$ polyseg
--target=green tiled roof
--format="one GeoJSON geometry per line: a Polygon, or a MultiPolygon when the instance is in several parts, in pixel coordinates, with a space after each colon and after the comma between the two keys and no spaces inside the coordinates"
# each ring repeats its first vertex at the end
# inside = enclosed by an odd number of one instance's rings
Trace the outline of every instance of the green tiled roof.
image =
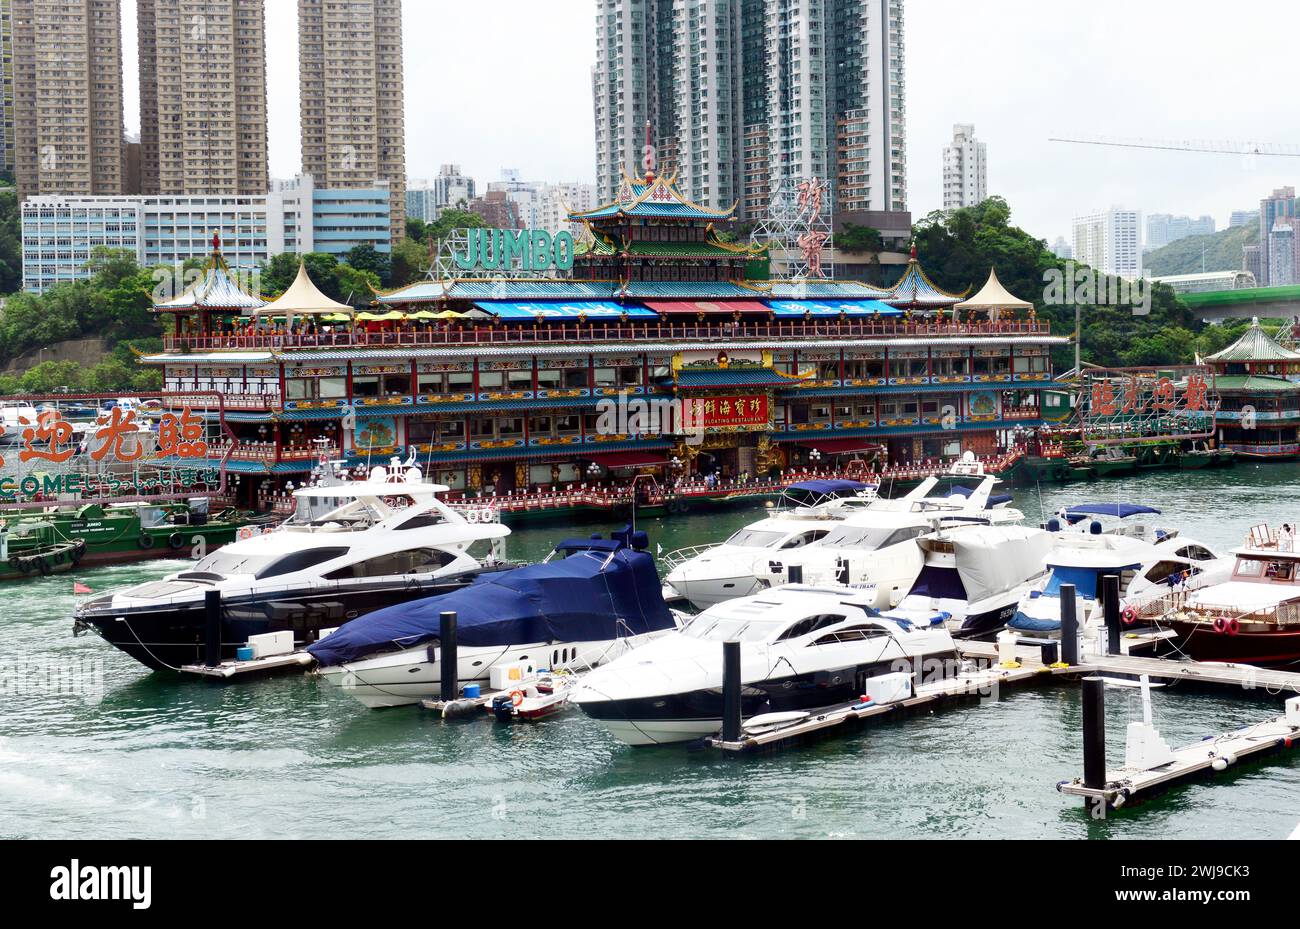
{"type": "Polygon", "coordinates": [[[1264,331],[1256,319],[1243,335],[1236,343],[1206,359],[1209,362],[1277,362],[1300,361],[1300,352],[1293,351],[1284,347],[1264,331]]]}
{"type": "Polygon", "coordinates": [[[1263,393],[1273,392],[1278,393],[1300,391],[1300,385],[1287,379],[1278,377],[1254,375],[1255,376],[1216,376],[1215,381],[1216,390],[1223,391],[1263,393]]]}

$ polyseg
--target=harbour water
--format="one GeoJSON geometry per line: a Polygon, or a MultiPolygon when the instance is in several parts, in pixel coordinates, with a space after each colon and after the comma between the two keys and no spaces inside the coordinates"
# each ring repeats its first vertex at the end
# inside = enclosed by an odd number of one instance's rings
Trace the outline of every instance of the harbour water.
{"type": "MultiPolygon", "coordinates": [[[[537,725],[502,726],[485,721],[445,723],[416,708],[372,712],[310,677],[297,676],[222,687],[152,674],[94,637],[71,637],[72,579],[64,577],[3,586],[0,596],[0,838],[187,838],[682,837],[1285,838],[1300,819],[1300,763],[1278,761],[1180,791],[1096,823],[1053,785],[1082,771],[1079,694],[1068,684],[1014,691],[1001,700],[882,725],[784,754],[735,760],[676,747],[631,750],[575,711],[537,725]]],[[[1230,471],[1160,473],[1087,485],[1017,491],[1016,504],[1036,523],[1041,511],[1084,500],[1130,500],[1162,507],[1165,522],[1221,549],[1238,545],[1252,525],[1300,517],[1295,491],[1300,465],[1245,465],[1230,471]]],[[[1157,722],[1170,744],[1182,744],[1281,712],[1282,696],[1185,692],[1176,687],[1155,691],[1157,722]]],[[[716,541],[762,514],[748,510],[642,523],[664,550],[716,541]]],[[[539,558],[561,537],[613,528],[591,522],[571,529],[551,524],[519,529],[510,541],[511,556],[539,558]]],[[[157,563],[84,572],[77,578],[98,592],[177,570],[177,563],[157,563]]],[[[1107,711],[1111,759],[1121,757],[1125,723],[1141,714],[1136,691],[1111,692],[1107,711]]]]}

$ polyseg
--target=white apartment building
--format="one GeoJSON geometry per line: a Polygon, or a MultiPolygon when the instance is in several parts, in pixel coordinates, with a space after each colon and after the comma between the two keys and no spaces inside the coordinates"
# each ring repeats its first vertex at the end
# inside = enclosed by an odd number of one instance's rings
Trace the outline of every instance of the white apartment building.
{"type": "Polygon", "coordinates": [[[597,60],[592,79],[596,124],[598,198],[613,201],[624,176],[643,173],[648,122],[659,173],[673,174],[689,198],[713,208],[730,208],[737,200],[742,219],[764,213],[777,185],[817,177],[832,181],[835,201],[861,210],[904,211],[907,205],[903,0],[597,0],[597,60]]]}
{"type": "Polygon", "coordinates": [[[573,183],[547,184],[542,187],[535,212],[535,228],[545,230],[553,234],[562,231],[578,234],[582,229],[582,223],[570,223],[568,218],[571,213],[589,211],[601,205],[596,199],[596,186],[592,184],[572,182],[573,183]]]}
{"type": "Polygon", "coordinates": [[[988,198],[987,171],[987,145],[974,137],[974,124],[958,124],[953,127],[953,141],[943,149],[943,209],[950,210],[974,206],[988,198]]]}
{"type": "Polygon", "coordinates": [[[1113,207],[1107,210],[1076,217],[1073,221],[1073,249],[1075,261],[1107,274],[1132,279],[1141,276],[1141,212],[1113,207]]]}

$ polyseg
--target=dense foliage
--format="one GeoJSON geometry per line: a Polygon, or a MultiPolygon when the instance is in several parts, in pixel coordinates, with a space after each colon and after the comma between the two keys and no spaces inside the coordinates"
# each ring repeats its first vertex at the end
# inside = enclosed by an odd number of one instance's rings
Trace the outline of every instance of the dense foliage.
{"type": "MultiPolygon", "coordinates": [[[[975,207],[931,214],[916,225],[915,232],[922,266],[938,286],[954,292],[976,291],[985,284],[990,268],[996,268],[999,279],[1010,292],[1035,304],[1039,316],[1050,320],[1055,334],[1071,334],[1075,324],[1075,304],[1057,301],[1051,291],[1052,271],[1064,279],[1068,266],[1048,249],[1047,244],[1010,223],[1011,211],[1004,199],[994,197],[975,207]]],[[[1204,354],[1223,346],[1224,330],[1201,323],[1166,285],[1151,285],[1150,314],[1136,315],[1130,305],[1099,304],[1096,300],[1079,299],[1084,363],[1102,366],[1135,366],[1162,363],[1191,363],[1198,351],[1204,354]]],[[[1072,349],[1058,349],[1054,358],[1058,370],[1073,367],[1072,349]]],[[[1103,277],[1107,289],[1119,283],[1103,277]]],[[[1076,274],[1090,270],[1071,264],[1076,274]]]]}
{"type": "Polygon", "coordinates": [[[1259,243],[1259,230],[1257,223],[1226,229],[1208,236],[1191,236],[1146,253],[1142,263],[1152,276],[1165,276],[1200,273],[1204,271],[1226,271],[1240,269],[1243,265],[1243,246],[1259,243]]]}

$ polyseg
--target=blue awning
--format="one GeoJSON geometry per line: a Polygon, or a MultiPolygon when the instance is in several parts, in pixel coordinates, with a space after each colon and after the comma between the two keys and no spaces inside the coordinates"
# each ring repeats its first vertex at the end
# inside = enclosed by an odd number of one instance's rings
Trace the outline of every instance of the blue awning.
{"type": "Polygon", "coordinates": [[[774,300],[769,303],[777,318],[831,317],[848,316],[901,316],[903,311],[877,300],[774,300]]]}
{"type": "Polygon", "coordinates": [[[474,303],[476,308],[504,320],[577,319],[582,316],[588,319],[621,319],[624,315],[632,319],[657,319],[657,314],[642,306],[634,304],[622,304],[610,301],[534,302],[501,302],[483,301],[474,303]]]}

